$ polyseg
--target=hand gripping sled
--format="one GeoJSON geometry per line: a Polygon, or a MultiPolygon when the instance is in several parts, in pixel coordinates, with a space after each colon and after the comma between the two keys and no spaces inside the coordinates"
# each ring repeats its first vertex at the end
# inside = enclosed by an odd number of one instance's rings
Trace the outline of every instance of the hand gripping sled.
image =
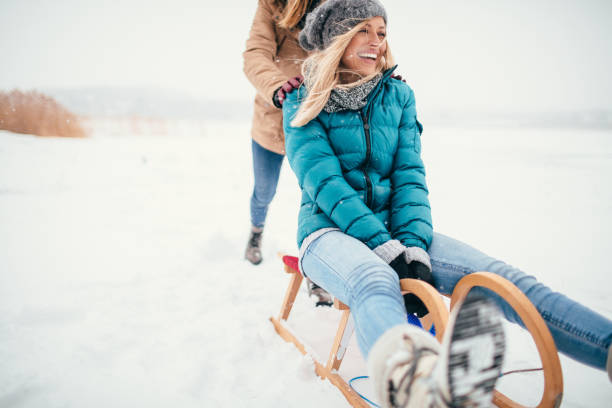
{"type": "MultiPolygon", "coordinates": [[[[494,291],[512,306],[525,324],[536,344],[543,366],[545,382],[543,396],[537,408],[558,407],[561,401],[563,386],[561,369],[556,347],[549,331],[536,309],[522,292],[511,283],[503,278],[488,272],[478,272],[467,275],[458,282],[451,297],[451,309],[460,300],[464,298],[472,287],[483,287],[494,291]]],[[[301,353],[312,357],[317,375],[328,380],[340,390],[351,406],[361,408],[370,407],[348,384],[338,373],[340,366],[353,331],[353,325],[349,307],[336,299],[333,304],[342,313],[326,365],[321,362],[308,353],[306,346],[296,337],[285,323],[288,319],[303,278],[299,270],[298,262],[296,257],[286,255],[282,256],[285,272],[291,275],[279,315],[270,319],[277,333],[288,342],[293,343],[301,353]]],[[[430,313],[421,319],[422,326],[428,330],[434,324],[437,340],[441,341],[447,322],[449,313],[440,293],[430,285],[420,280],[402,279],[400,283],[402,293],[413,293],[421,299],[430,313]]],[[[501,408],[518,408],[523,406],[496,390],[493,403],[501,408]]]]}

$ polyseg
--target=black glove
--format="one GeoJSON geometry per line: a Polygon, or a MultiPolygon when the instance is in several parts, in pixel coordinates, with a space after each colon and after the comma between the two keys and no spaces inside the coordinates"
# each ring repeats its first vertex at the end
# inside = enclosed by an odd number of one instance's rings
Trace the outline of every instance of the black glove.
{"type": "MultiPolygon", "coordinates": [[[[403,253],[398,256],[389,264],[397,273],[400,279],[408,278],[422,280],[432,285],[433,285],[433,278],[432,273],[428,266],[418,261],[414,261],[407,263],[403,253]]],[[[415,295],[408,293],[410,294],[404,294],[404,301],[407,312],[416,314],[418,317],[422,317],[429,313],[423,302],[415,295]]]]}

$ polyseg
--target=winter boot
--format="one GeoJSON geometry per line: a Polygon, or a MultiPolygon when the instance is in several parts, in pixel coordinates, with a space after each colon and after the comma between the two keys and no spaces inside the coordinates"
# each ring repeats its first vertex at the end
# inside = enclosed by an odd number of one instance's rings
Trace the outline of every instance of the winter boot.
{"type": "Polygon", "coordinates": [[[453,309],[441,345],[431,336],[421,329],[409,326],[398,326],[390,330],[379,339],[371,350],[368,361],[377,394],[382,406],[388,408],[445,407],[488,407],[492,405],[492,395],[496,381],[500,374],[505,348],[505,339],[500,314],[496,306],[488,299],[472,292],[466,298],[462,303],[453,309]]]}
{"type": "Polygon", "coordinates": [[[333,297],[326,291],[315,283],[311,281],[311,280],[307,278],[308,293],[309,297],[313,297],[316,302],[316,306],[333,306],[333,297]]]}
{"type": "Polygon", "coordinates": [[[432,397],[437,397],[437,391],[432,387],[427,386],[440,352],[440,345],[435,338],[422,329],[412,325],[403,325],[394,327],[383,334],[373,346],[368,357],[369,372],[378,401],[379,405],[384,408],[393,408],[414,406],[429,407],[436,407],[444,405],[429,404],[428,400],[421,397],[418,402],[414,397],[415,388],[426,382],[425,389],[431,389],[432,397]]]}
{"type": "Polygon", "coordinates": [[[250,235],[245,253],[245,258],[253,264],[256,265],[260,264],[262,261],[261,246],[261,242],[262,238],[263,228],[260,228],[252,226],[250,235]]]}

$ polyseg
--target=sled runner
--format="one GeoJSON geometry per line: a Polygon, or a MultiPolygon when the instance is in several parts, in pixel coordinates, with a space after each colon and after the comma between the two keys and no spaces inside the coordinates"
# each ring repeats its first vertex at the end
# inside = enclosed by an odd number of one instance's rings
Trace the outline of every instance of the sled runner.
{"type": "MultiPolygon", "coordinates": [[[[477,272],[465,276],[457,284],[450,298],[451,310],[473,287],[482,287],[491,290],[504,299],[519,315],[534,341],[542,363],[544,382],[544,388],[538,408],[559,407],[562,398],[563,384],[561,368],[555,344],[547,327],[537,310],[524,294],[514,285],[500,276],[487,272],[477,272]]],[[[311,356],[318,376],[329,381],[340,390],[351,406],[361,408],[371,407],[347,382],[338,372],[348,347],[353,331],[353,323],[350,317],[350,308],[336,299],[333,306],[341,311],[340,321],[326,363],[319,361],[309,352],[309,348],[286,324],[303,279],[301,275],[296,257],[286,255],[282,257],[285,271],[291,276],[278,317],[270,318],[277,333],[288,342],[293,343],[302,354],[311,356]]],[[[422,326],[427,330],[434,326],[436,338],[441,341],[448,320],[449,312],[440,293],[432,286],[420,280],[402,279],[400,283],[402,293],[413,293],[423,301],[430,313],[421,319],[422,326]]],[[[496,390],[493,401],[496,406],[504,408],[518,408],[524,406],[496,390]]]]}

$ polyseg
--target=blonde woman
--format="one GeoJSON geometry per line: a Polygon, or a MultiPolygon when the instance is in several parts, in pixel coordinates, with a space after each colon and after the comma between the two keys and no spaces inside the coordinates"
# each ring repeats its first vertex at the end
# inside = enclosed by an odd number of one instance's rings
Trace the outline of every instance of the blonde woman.
{"type": "MultiPolygon", "coordinates": [[[[414,298],[402,298],[397,277],[426,280],[444,294],[450,294],[460,278],[472,272],[486,270],[506,278],[523,291],[540,312],[551,332],[559,350],[573,359],[602,370],[612,371],[612,321],[550,289],[516,268],[449,237],[433,232],[424,166],[420,156],[422,127],[417,120],[414,95],[409,86],[390,77],[394,64],[386,34],[386,13],[377,0],[329,0],[308,15],[299,43],[313,54],[303,63],[304,86],[288,94],[283,109],[287,157],[302,190],[298,227],[298,245],[300,249],[300,269],[305,275],[351,308],[361,352],[368,361],[375,388],[384,407],[422,406],[487,406],[501,366],[504,343],[496,309],[482,292],[473,292],[454,316],[441,348],[428,334],[406,325],[406,313],[425,314],[424,305],[414,298]],[[473,343],[488,344],[487,352],[477,361],[470,361],[474,356],[463,353],[473,343]]],[[[518,316],[504,301],[499,305],[508,320],[523,325],[518,316]]]]}
{"type": "Polygon", "coordinates": [[[470,295],[453,314],[442,346],[428,333],[407,323],[406,308],[418,312],[421,306],[401,295],[398,277],[412,277],[431,281],[431,265],[427,251],[433,235],[423,164],[420,157],[420,127],[417,121],[413,93],[407,85],[390,77],[393,70],[393,60],[386,38],[386,12],[377,0],[329,0],[309,14],[300,37],[301,46],[314,52],[304,63],[304,87],[288,95],[283,108],[287,156],[303,191],[299,216],[298,239],[301,269],[305,275],[351,307],[359,346],[368,363],[379,401],[384,407],[463,406],[488,406],[503,358],[504,338],[499,314],[492,302],[481,296],[470,295]],[[477,362],[468,350],[475,344],[487,344],[477,362]]]}

